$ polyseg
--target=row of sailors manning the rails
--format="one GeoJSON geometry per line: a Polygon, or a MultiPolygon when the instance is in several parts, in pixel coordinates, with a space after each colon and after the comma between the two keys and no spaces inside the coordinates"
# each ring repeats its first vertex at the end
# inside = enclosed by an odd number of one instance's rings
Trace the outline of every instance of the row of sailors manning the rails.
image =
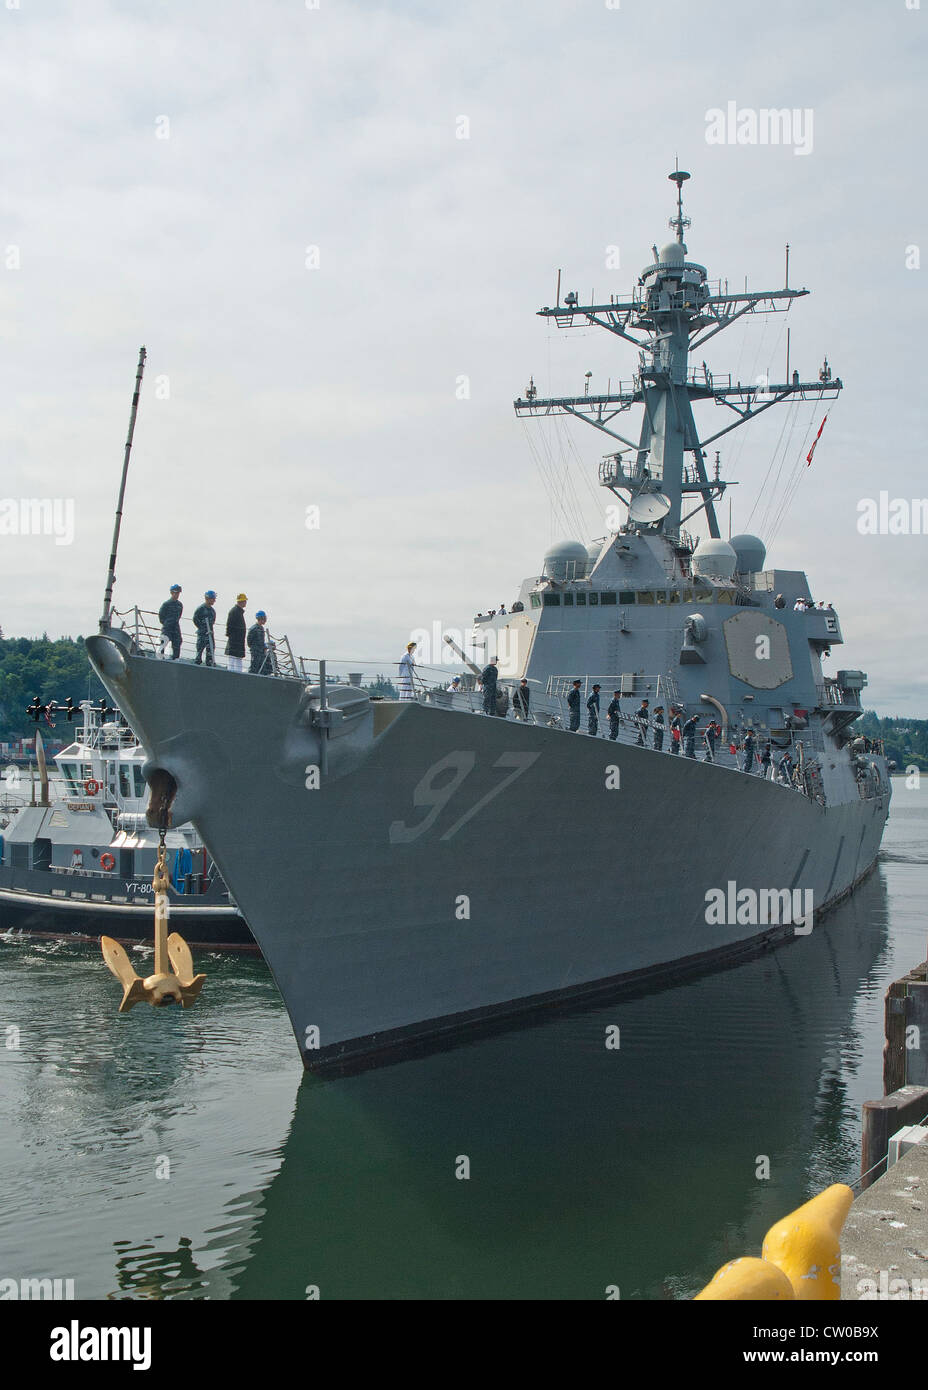
{"type": "MultiPolygon", "coordinates": [[[[637,733],[636,746],[646,747],[649,735],[653,750],[663,751],[665,734],[670,733],[668,752],[696,760],[696,737],[701,738],[705,762],[715,762],[717,743],[724,732],[717,720],[711,719],[706,727],[701,727],[699,713],[688,715],[682,706],[670,705],[666,721],[664,705],[658,705],[651,711],[649,699],[644,699],[631,719],[637,733]]],[[[741,750],[741,771],[751,773],[757,760],[757,773],[765,778],[774,776],[774,761],[771,743],[766,740],[758,753],[758,740],[749,728],[738,743],[729,745],[732,755],[741,750]]],[[[497,717],[498,667],[493,661],[480,673],[484,714],[497,717]]],[[[399,665],[400,700],[416,700],[413,671],[415,643],[410,643],[399,665]]],[[[524,676],[512,694],[512,708],[515,719],[526,721],[530,718],[531,690],[524,676]]],[[[598,736],[601,710],[601,684],[595,683],[586,702],[588,736],[598,736]]],[[[576,678],[567,697],[570,732],[578,732],[581,724],[582,679],[576,678]]],[[[616,690],[605,711],[609,724],[609,740],[617,741],[621,722],[628,719],[620,706],[621,692],[616,690]]],[[[792,786],[798,773],[796,764],[788,748],[776,762],[776,780],[792,786]]],[[[464,693],[461,676],[455,676],[446,688],[447,694],[464,693]]]]}
{"type": "MultiPolygon", "coordinates": [[[[227,616],[225,630],[226,637],[225,654],[228,658],[228,670],[243,672],[246,649],[250,659],[249,674],[272,675],[274,668],[274,645],[266,632],[267,614],[262,610],[256,611],[254,624],[249,628],[245,616],[248,595],[240,592],[227,616]]],[[[170,598],[163,602],[157,615],[161,625],[159,655],[165,658],[170,647],[172,661],[180,657],[182,640],[180,624],[183,608],[180,598],[183,586],[175,584],[169,587],[170,598]]],[[[210,589],[205,592],[203,602],[194,610],[193,619],[196,630],[196,664],[215,665],[215,648],[214,635],[216,592],[210,589]]]]}

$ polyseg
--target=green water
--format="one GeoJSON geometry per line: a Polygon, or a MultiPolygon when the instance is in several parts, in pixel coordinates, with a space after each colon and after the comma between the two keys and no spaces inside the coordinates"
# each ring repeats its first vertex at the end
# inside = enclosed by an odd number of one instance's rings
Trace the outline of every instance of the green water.
{"type": "Polygon", "coordinates": [[[770,1223],[830,1181],[853,1179],[859,1168],[859,1105],[881,1094],[882,997],[887,983],[925,957],[928,821],[923,797],[897,781],[880,867],[858,892],[811,935],[758,960],[671,990],[583,1010],[343,1080],[304,1079],[283,1007],[261,961],[206,955],[196,962],[209,976],[200,1004],[186,1013],[142,1008],[117,1016],[118,987],[92,948],[0,937],[0,1278],[71,1278],[76,1298],[305,1298],[317,1288],[321,1298],[601,1299],[616,1285],[624,1298],[680,1298],[693,1294],[728,1257],[757,1251],[770,1223]],[[620,1048],[605,1047],[609,1027],[620,1028],[620,1048]]]}

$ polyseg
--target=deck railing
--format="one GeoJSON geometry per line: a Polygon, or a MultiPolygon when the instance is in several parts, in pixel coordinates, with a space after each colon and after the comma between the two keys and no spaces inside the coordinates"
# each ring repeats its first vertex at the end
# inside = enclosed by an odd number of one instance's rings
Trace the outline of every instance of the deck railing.
{"type": "MultiPolygon", "coordinates": [[[[616,740],[610,736],[610,722],[605,712],[608,701],[603,699],[595,733],[589,734],[589,721],[584,700],[577,737],[594,737],[607,743],[641,746],[659,756],[677,756],[688,762],[680,744],[678,753],[674,754],[668,713],[661,749],[654,748],[654,721],[640,726],[632,713],[620,712],[616,740]]],[[[820,777],[816,778],[805,758],[810,742],[794,733],[788,746],[794,759],[791,777],[778,773],[779,761],[786,749],[778,746],[765,776],[824,804],[824,794],[820,777]]],[[[531,693],[528,719],[523,719],[515,714],[511,699],[515,686],[504,682],[500,686],[510,697],[505,717],[510,723],[525,723],[544,728],[570,730],[570,713],[565,696],[555,693],[531,693]]],[[[473,689],[453,692],[437,687],[432,689],[416,688],[414,698],[421,703],[470,712],[485,717],[483,692],[473,689]]],[[[710,765],[744,773],[745,753],[739,748],[732,754],[730,736],[717,741],[710,765]]],[[[693,745],[696,760],[707,762],[707,747],[700,729],[693,745]]],[[[749,775],[762,776],[758,739],[749,775]]]]}

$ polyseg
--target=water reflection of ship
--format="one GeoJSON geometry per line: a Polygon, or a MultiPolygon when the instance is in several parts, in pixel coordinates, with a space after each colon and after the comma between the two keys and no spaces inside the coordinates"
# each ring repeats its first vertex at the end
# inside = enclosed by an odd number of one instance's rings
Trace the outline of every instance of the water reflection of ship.
{"type": "Polygon", "coordinates": [[[604,1298],[607,1285],[619,1285],[622,1297],[688,1297],[726,1260],[757,1246],[771,1223],[827,1182],[855,1177],[859,1138],[846,1087],[857,1065],[852,1032],[855,1003],[885,948],[889,900],[879,870],[823,924],[788,948],[679,986],[524,1027],[351,1079],[302,1083],[279,1171],[263,1194],[263,1214],[250,1223],[234,1298],[306,1299],[308,1286],[318,1285],[321,1298],[604,1298]],[[605,1029],[621,1028],[619,1051],[605,1049],[605,1029]],[[470,1179],[455,1179],[456,1164],[463,1155],[470,1160],[470,1179]],[[757,1177],[766,1155],[771,1176],[757,1177]]]}
{"type": "Polygon", "coordinates": [[[192,1241],[187,1237],[180,1237],[174,1251],[152,1249],[148,1243],[142,1248],[134,1247],[128,1242],[118,1242],[115,1267],[119,1293],[110,1297],[125,1295],[138,1300],[160,1300],[171,1297],[173,1293],[180,1291],[185,1298],[218,1297],[209,1273],[199,1267],[194,1256],[192,1241]]]}
{"type": "MultiPolygon", "coordinates": [[[[145,821],[144,749],[118,712],[108,711],[109,719],[90,700],[82,703],[83,724],[74,741],[53,757],[57,775],[46,783],[46,803],[18,808],[0,838],[0,929],[22,931],[39,936],[97,937],[101,932],[126,942],[152,939],[152,875],[157,854],[158,834],[145,821]]],[[[171,913],[178,931],[195,947],[218,945],[256,950],[254,939],[192,824],[172,828],[166,837],[171,878],[171,913]]]]}

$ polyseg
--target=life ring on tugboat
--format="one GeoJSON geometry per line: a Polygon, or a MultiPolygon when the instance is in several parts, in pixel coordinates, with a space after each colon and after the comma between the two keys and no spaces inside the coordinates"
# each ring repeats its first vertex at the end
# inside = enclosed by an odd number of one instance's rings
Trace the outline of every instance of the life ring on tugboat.
{"type": "Polygon", "coordinates": [[[107,872],[113,870],[115,866],[115,857],[109,853],[101,854],[100,861],[99,861],[102,869],[107,872]]]}
{"type": "Polygon", "coordinates": [[[100,790],[101,783],[91,777],[84,782],[84,790],[86,795],[91,796],[95,796],[100,790]]]}

